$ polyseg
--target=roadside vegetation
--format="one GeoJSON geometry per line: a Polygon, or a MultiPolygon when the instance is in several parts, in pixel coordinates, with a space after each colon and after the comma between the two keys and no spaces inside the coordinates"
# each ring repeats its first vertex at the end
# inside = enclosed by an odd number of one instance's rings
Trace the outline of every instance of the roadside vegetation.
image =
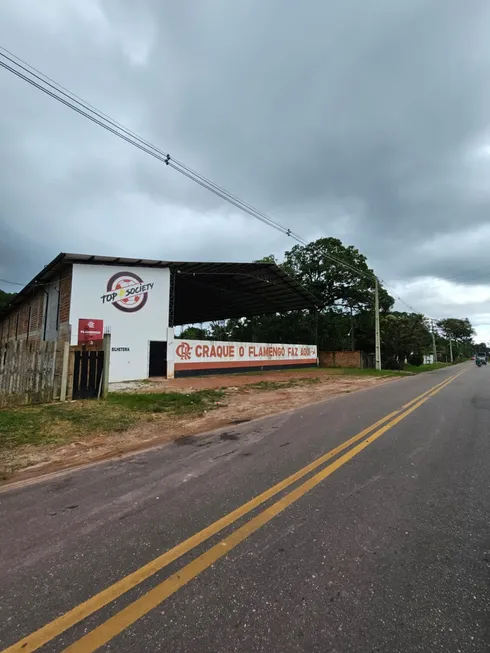
{"type": "Polygon", "coordinates": [[[429,364],[416,366],[415,365],[405,364],[404,371],[416,374],[432,371],[448,367],[452,365],[451,363],[438,362],[438,363],[429,364]]]}
{"type": "Polygon", "coordinates": [[[98,401],[92,400],[32,406],[0,410],[0,451],[11,449],[24,445],[36,445],[59,444],[87,436],[106,433],[120,433],[126,431],[138,422],[151,419],[163,415],[171,416],[198,415],[218,407],[219,401],[225,395],[223,390],[202,390],[190,393],[167,392],[163,393],[111,393],[107,400],[98,401]]]}
{"type": "MultiPolygon", "coordinates": [[[[319,300],[318,311],[293,311],[233,319],[211,323],[207,328],[187,327],[179,337],[190,339],[274,343],[316,343],[320,351],[353,350],[367,352],[374,352],[374,272],[369,266],[366,257],[353,246],[347,246],[335,238],[321,238],[306,245],[296,245],[279,260],[271,255],[264,257],[261,262],[278,264],[284,271],[319,300]]],[[[406,359],[411,365],[420,366],[426,354],[432,354],[435,344],[438,360],[464,361],[478,350],[486,351],[484,343],[476,345],[473,339],[475,332],[468,318],[449,317],[434,321],[415,311],[408,312],[395,310],[395,300],[381,283],[379,290],[381,350],[383,367],[401,370],[406,359]]]]}
{"type": "Polygon", "coordinates": [[[297,370],[292,377],[279,372],[277,378],[268,373],[241,376],[234,381],[232,377],[215,379],[216,385],[210,388],[155,391],[150,383],[138,388],[111,393],[106,400],[73,401],[0,410],[0,480],[7,480],[14,472],[30,466],[39,467],[52,460],[62,467],[85,462],[102,455],[112,456],[117,452],[140,447],[149,441],[158,442],[182,438],[183,434],[196,433],[225,424],[232,424],[267,415],[275,411],[286,410],[339,394],[348,393],[389,377],[406,376],[436,369],[445,365],[408,366],[407,371],[389,370],[326,368],[297,370]],[[229,383],[228,387],[222,387],[221,383],[229,383]]]}
{"type": "Polygon", "coordinates": [[[332,369],[321,368],[315,371],[315,376],[296,377],[279,381],[260,380],[260,372],[256,373],[257,381],[235,388],[206,389],[189,392],[111,392],[106,400],[97,401],[93,400],[38,405],[0,410],[0,451],[11,450],[24,445],[56,445],[91,436],[108,433],[122,433],[142,422],[153,421],[167,417],[197,417],[225,405],[226,399],[235,394],[245,392],[263,392],[322,384],[330,377],[378,376],[382,377],[399,376],[404,372],[386,370],[378,371],[370,369],[361,370],[336,368],[332,369]]]}
{"type": "Polygon", "coordinates": [[[56,445],[94,435],[108,433],[121,433],[140,423],[167,417],[198,417],[225,404],[227,398],[237,393],[270,391],[308,386],[317,386],[330,378],[345,377],[387,377],[402,376],[437,369],[445,364],[419,366],[408,366],[405,371],[387,370],[332,368],[321,368],[315,371],[315,375],[275,381],[260,380],[260,372],[256,373],[257,381],[235,388],[206,389],[189,392],[111,392],[107,400],[97,401],[91,400],[31,406],[0,410],[0,451],[13,449],[25,445],[56,445]]]}

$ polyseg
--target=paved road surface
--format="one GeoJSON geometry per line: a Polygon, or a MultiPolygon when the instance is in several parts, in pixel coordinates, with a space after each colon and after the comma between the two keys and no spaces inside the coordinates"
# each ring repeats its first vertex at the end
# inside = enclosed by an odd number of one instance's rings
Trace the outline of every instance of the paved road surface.
{"type": "Polygon", "coordinates": [[[468,364],[410,378],[223,431],[63,475],[0,494],[0,648],[15,653],[34,651],[85,653],[89,651],[201,653],[212,652],[391,652],[464,653],[490,651],[490,369],[468,364]],[[436,390],[402,408],[431,387],[436,390]]]}

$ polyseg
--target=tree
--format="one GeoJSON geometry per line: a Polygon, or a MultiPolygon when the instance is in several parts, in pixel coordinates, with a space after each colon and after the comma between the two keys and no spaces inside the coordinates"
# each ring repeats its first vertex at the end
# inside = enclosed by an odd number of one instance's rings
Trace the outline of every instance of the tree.
{"type": "Polygon", "coordinates": [[[233,319],[228,320],[224,323],[212,323],[210,330],[211,338],[218,340],[257,342],[298,343],[310,344],[315,341],[314,321],[307,311],[299,311],[256,316],[247,318],[233,319]]]}
{"type": "Polygon", "coordinates": [[[437,322],[437,326],[441,332],[442,338],[438,339],[444,349],[447,358],[449,358],[451,347],[453,351],[453,359],[457,359],[468,358],[471,354],[474,347],[473,338],[475,331],[469,319],[467,318],[446,318],[437,322]]]}
{"type": "Polygon", "coordinates": [[[209,331],[206,329],[193,326],[187,326],[178,337],[182,339],[195,340],[205,340],[209,338],[209,331]]]}
{"type": "Polygon", "coordinates": [[[271,254],[266,256],[262,258],[255,261],[253,262],[258,263],[267,263],[278,264],[278,262],[275,256],[276,255],[271,254]]]}
{"type": "Polygon", "coordinates": [[[15,295],[15,293],[9,293],[2,290],[0,290],[0,310],[6,307],[12,300],[15,295]]]}
{"type": "MultiPolygon", "coordinates": [[[[366,257],[352,246],[344,246],[340,240],[335,238],[323,238],[303,246],[297,245],[285,254],[283,268],[320,300],[323,306],[328,307],[340,306],[358,311],[372,308],[374,304],[374,272],[368,267],[366,257]]],[[[383,288],[380,288],[379,298],[381,311],[386,311],[390,309],[394,301],[383,288]]]]}
{"type": "MultiPolygon", "coordinates": [[[[374,272],[368,267],[366,257],[352,246],[344,246],[340,240],[335,238],[322,238],[305,246],[297,245],[285,254],[283,269],[320,300],[322,307],[318,316],[318,346],[324,350],[351,348],[359,348],[359,341],[363,342],[363,349],[374,351],[374,272]]],[[[393,306],[394,300],[381,286],[379,293],[380,311],[385,313],[393,306]]]]}
{"type": "Polygon", "coordinates": [[[460,318],[445,318],[436,323],[437,325],[444,335],[447,338],[451,337],[453,340],[461,342],[471,340],[475,333],[475,331],[468,318],[458,319],[460,318]]]}
{"type": "Polygon", "coordinates": [[[233,334],[235,326],[241,321],[235,318],[233,319],[212,322],[209,329],[209,336],[211,340],[231,341],[234,339],[233,334]]]}
{"type": "MultiPolygon", "coordinates": [[[[211,325],[210,337],[223,340],[244,340],[259,342],[277,342],[316,343],[322,350],[333,350],[353,348],[361,348],[366,351],[374,351],[374,272],[368,267],[366,258],[353,246],[344,246],[340,240],[333,238],[323,238],[304,246],[297,245],[287,252],[283,262],[277,261],[274,255],[269,255],[255,262],[275,263],[315,296],[319,303],[319,309],[289,312],[230,320],[211,325]]],[[[381,313],[387,313],[394,304],[394,299],[380,286],[379,296],[381,313]]]]}
{"type": "Polygon", "coordinates": [[[427,321],[423,315],[415,313],[395,312],[381,316],[381,337],[383,358],[385,362],[384,367],[402,369],[407,358],[418,359],[430,346],[431,336],[427,321]]]}
{"type": "Polygon", "coordinates": [[[484,353],[488,355],[490,351],[486,344],[487,343],[481,342],[483,343],[476,344],[475,347],[477,353],[484,353]]]}

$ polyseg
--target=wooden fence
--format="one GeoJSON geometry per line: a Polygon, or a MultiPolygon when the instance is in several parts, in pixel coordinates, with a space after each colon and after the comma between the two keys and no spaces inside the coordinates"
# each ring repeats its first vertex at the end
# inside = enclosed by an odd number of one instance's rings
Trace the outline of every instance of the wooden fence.
{"type": "Polygon", "coordinates": [[[0,345],[0,407],[14,406],[49,402],[61,397],[62,378],[66,373],[68,350],[68,345],[62,342],[15,341],[0,345]]]}

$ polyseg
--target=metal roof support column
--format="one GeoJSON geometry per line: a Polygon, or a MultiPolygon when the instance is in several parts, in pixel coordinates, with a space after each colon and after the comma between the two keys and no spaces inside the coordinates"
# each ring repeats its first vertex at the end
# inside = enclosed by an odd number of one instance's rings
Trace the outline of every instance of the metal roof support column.
{"type": "Polygon", "coordinates": [[[175,310],[175,271],[170,268],[169,273],[170,271],[169,292],[169,304],[168,319],[169,321],[168,326],[174,328],[175,310]]]}

